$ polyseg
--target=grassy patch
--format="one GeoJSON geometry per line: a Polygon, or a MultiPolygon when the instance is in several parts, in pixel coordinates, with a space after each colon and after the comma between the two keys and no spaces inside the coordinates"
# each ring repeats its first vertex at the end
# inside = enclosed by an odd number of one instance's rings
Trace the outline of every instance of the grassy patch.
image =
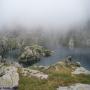
{"type": "Polygon", "coordinates": [[[76,81],[77,79],[79,83],[90,84],[90,75],[89,75],[79,74],[81,75],[76,75],[76,81]]]}
{"type": "Polygon", "coordinates": [[[56,90],[56,88],[58,88],[60,86],[67,86],[75,83],[79,83],[90,84],[90,75],[82,75],[84,74],[76,75],[72,75],[71,73],[72,69],[69,67],[68,67],[61,65],[57,64],[59,65],[52,66],[46,70],[45,68],[45,71],[42,67],[42,69],[38,68],[36,69],[42,71],[47,74],[49,75],[48,80],[44,80],[38,79],[34,77],[24,77],[20,75],[19,90],[56,90]]]}
{"type": "Polygon", "coordinates": [[[19,86],[19,90],[55,90],[55,88],[51,85],[53,84],[48,84],[48,80],[42,80],[32,77],[33,78],[25,77],[21,76],[20,79],[19,86]]]}

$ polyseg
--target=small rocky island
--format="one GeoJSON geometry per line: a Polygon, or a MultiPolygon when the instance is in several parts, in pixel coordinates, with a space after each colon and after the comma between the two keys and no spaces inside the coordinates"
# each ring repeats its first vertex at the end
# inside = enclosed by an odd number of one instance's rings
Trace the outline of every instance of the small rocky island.
{"type": "Polygon", "coordinates": [[[61,61],[61,60],[55,64],[50,66],[38,66],[34,65],[26,67],[24,67],[17,63],[10,64],[0,63],[0,90],[43,90],[41,89],[46,90],[89,90],[90,88],[90,71],[84,68],[80,63],[81,62],[77,62],[73,61],[73,60],[70,56],[68,57],[61,61]]]}
{"type": "Polygon", "coordinates": [[[51,50],[50,52],[50,50],[43,47],[39,45],[35,44],[36,45],[26,46],[25,46],[21,53],[21,55],[19,57],[19,62],[21,63],[30,65],[40,60],[42,56],[43,57],[47,57],[51,56],[52,52],[51,50]]]}

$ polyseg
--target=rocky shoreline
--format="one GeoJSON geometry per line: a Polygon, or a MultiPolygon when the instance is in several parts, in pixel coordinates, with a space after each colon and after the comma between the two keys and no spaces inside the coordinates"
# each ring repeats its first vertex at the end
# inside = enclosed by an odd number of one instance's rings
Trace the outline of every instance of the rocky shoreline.
{"type": "Polygon", "coordinates": [[[20,69],[21,75],[29,77],[33,77],[32,76],[37,78],[44,79],[48,79],[48,75],[43,73],[44,72],[37,71],[39,70],[34,70],[27,68],[22,68],[20,69]]]}
{"type": "MultiPolygon", "coordinates": [[[[27,77],[32,78],[32,77],[42,80],[48,80],[49,77],[50,79],[49,74],[51,71],[52,73],[52,74],[56,72],[57,73],[59,72],[64,75],[63,72],[66,73],[68,73],[69,70],[71,73],[71,78],[74,75],[90,75],[90,71],[81,66],[79,62],[74,62],[67,59],[62,61],[61,61],[53,65],[47,67],[43,66],[33,66],[33,68],[29,68],[29,67],[26,68],[15,65],[8,65],[0,64],[0,90],[17,90],[19,85],[20,75],[24,77],[27,77]]],[[[76,84],[72,84],[68,86],[60,86],[56,89],[59,90],[90,90],[89,87],[90,89],[90,84],[74,83],[76,84]]],[[[61,77],[65,78],[62,76],[61,76],[61,77]]],[[[70,74],[65,74],[68,75],[70,74]]]]}
{"type": "Polygon", "coordinates": [[[90,90],[90,85],[88,84],[83,84],[77,83],[77,84],[69,86],[65,86],[65,87],[60,86],[60,87],[56,89],[59,90],[90,90]]]}

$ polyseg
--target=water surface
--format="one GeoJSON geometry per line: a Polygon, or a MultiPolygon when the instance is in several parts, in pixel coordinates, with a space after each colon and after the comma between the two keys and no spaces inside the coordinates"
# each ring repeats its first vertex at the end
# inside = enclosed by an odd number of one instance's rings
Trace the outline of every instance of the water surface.
{"type": "Polygon", "coordinates": [[[87,67],[85,68],[90,69],[90,48],[77,48],[71,49],[63,47],[60,47],[56,49],[52,49],[56,52],[54,53],[53,54],[53,55],[49,57],[44,58],[40,59],[42,60],[38,62],[37,65],[47,65],[45,66],[51,65],[59,61],[64,59],[64,58],[68,56],[72,56],[72,57],[75,61],[79,61],[80,62],[82,66],[87,67]]]}

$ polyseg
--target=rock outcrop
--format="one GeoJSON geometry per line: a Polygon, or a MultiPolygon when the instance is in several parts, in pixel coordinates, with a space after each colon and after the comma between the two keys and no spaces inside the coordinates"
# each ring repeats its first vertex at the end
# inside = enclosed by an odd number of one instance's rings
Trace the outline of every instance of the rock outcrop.
{"type": "Polygon", "coordinates": [[[60,87],[56,89],[59,90],[90,90],[90,85],[86,84],[81,84],[77,83],[77,84],[69,86],[65,86],[65,87],[60,86],[60,87]]]}
{"type": "Polygon", "coordinates": [[[25,63],[31,64],[35,62],[35,61],[39,61],[41,57],[45,57],[50,56],[52,52],[50,50],[46,49],[41,46],[37,45],[34,45],[30,46],[26,46],[23,51],[20,57],[20,62],[25,63]]]}
{"type": "Polygon", "coordinates": [[[21,71],[21,75],[31,77],[33,76],[34,77],[42,79],[47,79],[48,77],[48,75],[43,73],[44,72],[37,71],[39,70],[34,70],[26,68],[23,68],[19,71],[21,71]]]}
{"type": "Polygon", "coordinates": [[[2,89],[7,88],[11,88],[9,89],[14,88],[18,87],[19,81],[19,74],[17,72],[17,68],[13,66],[3,66],[1,67],[0,68],[0,87],[1,89],[4,88],[2,89]]]}
{"type": "Polygon", "coordinates": [[[84,74],[86,75],[90,74],[90,71],[86,69],[83,67],[78,67],[71,73],[74,74],[84,74]]]}

